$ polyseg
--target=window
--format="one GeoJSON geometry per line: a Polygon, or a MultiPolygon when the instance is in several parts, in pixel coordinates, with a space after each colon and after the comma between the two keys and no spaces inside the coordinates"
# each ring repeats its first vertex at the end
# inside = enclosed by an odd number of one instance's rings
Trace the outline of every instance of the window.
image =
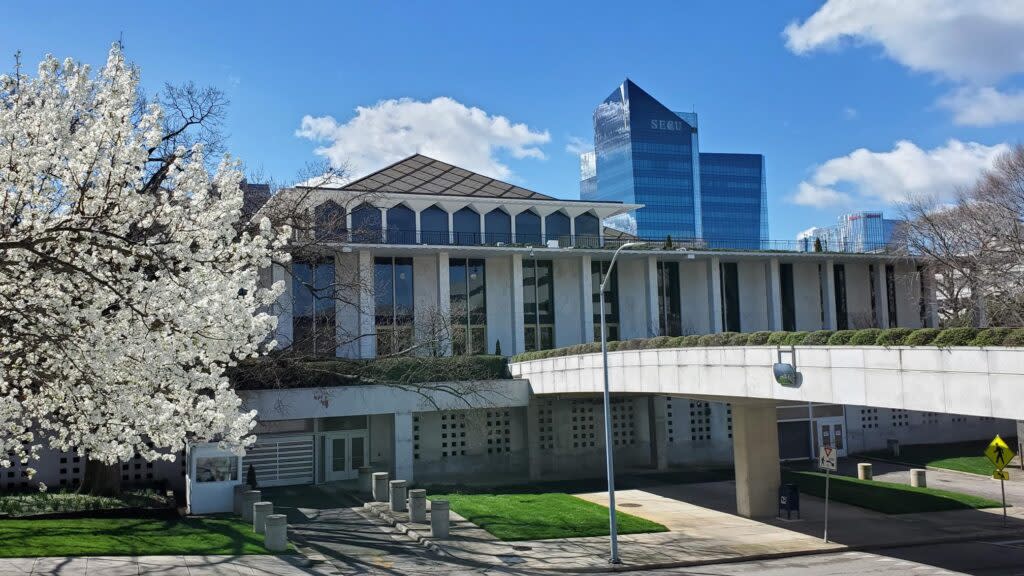
{"type": "Polygon", "coordinates": [[[531,210],[527,210],[516,215],[515,219],[516,227],[515,242],[521,244],[541,244],[541,221],[539,216],[531,210]]]}
{"type": "Polygon", "coordinates": [[[481,243],[480,228],[480,215],[471,208],[467,207],[459,210],[453,214],[454,240],[455,245],[473,245],[481,243]]]}
{"type": "Polygon", "coordinates": [[[443,245],[449,244],[449,230],[448,213],[436,205],[423,210],[420,214],[420,240],[421,244],[443,245]]]}
{"type": "Polygon", "coordinates": [[[363,204],[352,211],[352,233],[353,241],[359,243],[377,243],[381,241],[381,213],[380,209],[368,204],[363,204]]]}
{"type": "Polygon", "coordinates": [[[841,264],[835,264],[833,268],[835,295],[835,303],[836,325],[839,330],[847,330],[849,326],[847,308],[846,279],[845,270],[845,266],[841,264]]]}
{"type": "Polygon", "coordinates": [[[531,260],[523,260],[523,295],[525,338],[525,351],[548,349],[554,347],[553,265],[551,261],[531,260]]]}
{"type": "Polygon", "coordinates": [[[546,216],[545,221],[545,227],[546,241],[553,240],[557,240],[562,247],[571,246],[571,225],[569,217],[564,212],[555,212],[546,216]]]}
{"type": "Polygon", "coordinates": [[[393,244],[415,244],[416,238],[415,213],[409,208],[403,205],[397,205],[387,210],[387,231],[388,243],[393,244]]]}
{"type": "Polygon", "coordinates": [[[889,320],[889,328],[899,327],[898,321],[894,265],[890,265],[885,265],[885,274],[887,301],[889,320]]]}
{"type": "Polygon", "coordinates": [[[591,213],[585,213],[575,217],[575,245],[579,247],[600,247],[600,223],[598,218],[591,213]]]}
{"type": "Polygon", "coordinates": [[[795,312],[795,302],[794,285],[793,264],[782,263],[780,266],[780,277],[783,331],[796,331],[795,312]]]}
{"type": "Polygon", "coordinates": [[[869,279],[870,301],[871,317],[877,327],[878,324],[877,299],[876,297],[877,279],[877,267],[873,264],[869,264],[869,279]]]}
{"type": "Polygon", "coordinates": [[[454,354],[487,354],[488,344],[486,329],[486,304],[485,261],[481,259],[451,259],[449,262],[450,308],[452,327],[452,348],[454,354]]]}
{"type": "MultiPolygon", "coordinates": [[[[608,341],[616,341],[620,338],[619,326],[620,322],[618,300],[618,269],[615,269],[609,281],[604,294],[605,306],[604,310],[606,327],[606,337],[608,341]]],[[[592,261],[591,265],[594,336],[594,340],[599,342],[601,338],[600,330],[601,326],[600,291],[601,284],[608,272],[609,262],[603,261],[592,261]]]]}
{"type": "Polygon", "coordinates": [[[923,266],[917,266],[916,270],[919,282],[919,304],[920,326],[923,327],[930,327],[930,320],[928,316],[927,295],[927,284],[923,266]]]}
{"type": "Polygon", "coordinates": [[[413,344],[414,301],[413,270],[413,262],[411,258],[400,258],[380,257],[375,259],[375,321],[377,337],[377,356],[395,354],[409,349],[413,344]]]}
{"type": "Polygon", "coordinates": [[[682,323],[680,305],[680,293],[679,264],[675,262],[666,262],[658,261],[657,266],[659,318],[659,334],[665,336],[680,336],[682,332],[682,323]]]}
{"type": "Polygon", "coordinates": [[[740,313],[740,305],[738,283],[738,263],[721,263],[721,277],[722,325],[724,330],[730,332],[741,332],[740,313]]]}
{"type": "Polygon", "coordinates": [[[345,240],[347,230],[345,209],[333,201],[328,201],[314,208],[315,222],[315,238],[320,241],[336,242],[345,240]]]}
{"type": "Polygon", "coordinates": [[[507,243],[512,243],[511,222],[511,218],[508,213],[500,209],[495,209],[485,215],[485,240],[486,244],[507,243]]]}
{"type": "Polygon", "coordinates": [[[218,482],[238,480],[238,456],[216,456],[212,457],[196,457],[196,482],[218,482]]]}
{"type": "Polygon", "coordinates": [[[293,349],[297,352],[313,355],[335,356],[336,340],[336,323],[334,294],[335,280],[335,266],[333,258],[306,261],[300,260],[295,261],[292,266],[293,286],[293,349]]]}

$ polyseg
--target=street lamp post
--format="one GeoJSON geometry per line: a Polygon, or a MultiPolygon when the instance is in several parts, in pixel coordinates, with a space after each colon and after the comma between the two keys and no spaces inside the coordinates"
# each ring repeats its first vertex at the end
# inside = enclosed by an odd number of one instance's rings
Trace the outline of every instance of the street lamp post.
{"type": "Polygon", "coordinates": [[[617,258],[622,249],[647,246],[645,242],[624,243],[614,253],[608,269],[601,283],[599,291],[600,326],[603,375],[603,393],[607,483],[608,487],[609,503],[610,553],[609,564],[621,564],[618,553],[614,474],[610,409],[609,374],[608,370],[605,307],[604,295],[606,286],[611,276],[617,258]]]}

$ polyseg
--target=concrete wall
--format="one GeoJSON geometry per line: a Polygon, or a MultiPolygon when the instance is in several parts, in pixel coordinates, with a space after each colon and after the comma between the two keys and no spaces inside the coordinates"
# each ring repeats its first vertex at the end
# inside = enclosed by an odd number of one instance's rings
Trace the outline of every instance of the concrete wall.
{"type": "Polygon", "coordinates": [[[618,275],[620,323],[620,340],[649,337],[657,330],[657,326],[651,326],[649,321],[650,311],[648,307],[649,284],[648,280],[646,259],[636,258],[624,258],[617,261],[616,266],[619,270],[618,275]]]}
{"type": "Polygon", "coordinates": [[[480,482],[513,482],[526,477],[526,454],[525,407],[512,408],[418,412],[413,415],[414,477],[420,482],[452,484],[461,483],[470,478],[480,482]]]}
{"type": "Polygon", "coordinates": [[[817,263],[793,262],[795,316],[796,331],[811,331],[823,329],[821,306],[822,300],[818,267],[817,263]]]}
{"type": "Polygon", "coordinates": [[[903,264],[896,264],[895,269],[898,320],[900,327],[906,327],[917,328],[921,327],[920,298],[920,279],[914,266],[903,264]]]}
{"type": "Polygon", "coordinates": [[[762,331],[770,329],[768,314],[768,288],[765,261],[740,261],[737,266],[740,304],[740,321],[741,331],[746,332],[762,331]]]}
{"type": "Polygon", "coordinates": [[[710,309],[708,295],[708,267],[706,261],[690,260],[680,262],[682,322],[683,334],[704,334],[710,332],[710,309]]]}
{"type": "Polygon", "coordinates": [[[585,341],[582,331],[583,326],[581,288],[582,281],[581,274],[581,259],[553,259],[554,287],[554,302],[556,318],[555,327],[555,347],[561,347],[578,344],[585,341]]]}
{"type": "Polygon", "coordinates": [[[503,354],[510,354],[514,353],[515,341],[513,326],[513,314],[522,314],[522,310],[514,310],[513,305],[511,280],[512,276],[512,264],[510,256],[487,258],[485,264],[485,277],[486,287],[488,352],[494,352],[496,342],[500,341],[503,354]]]}
{"type": "Polygon", "coordinates": [[[850,262],[844,264],[846,283],[846,288],[848,323],[850,329],[877,327],[871,307],[871,290],[869,268],[868,263],[850,262]]]}
{"type": "Polygon", "coordinates": [[[363,284],[369,284],[373,283],[373,278],[365,279],[360,276],[358,253],[338,253],[335,257],[335,273],[341,294],[336,302],[336,336],[338,345],[337,356],[351,358],[358,358],[360,354],[360,314],[359,305],[363,284]]]}
{"type": "Polygon", "coordinates": [[[886,449],[888,440],[897,440],[902,444],[926,444],[971,441],[979,441],[979,452],[997,433],[1007,438],[1016,434],[1014,422],[1010,420],[972,416],[858,406],[847,406],[846,410],[847,448],[850,453],[886,449]]]}
{"type": "MultiPolygon", "coordinates": [[[[436,255],[413,258],[414,321],[416,341],[420,343],[425,343],[432,339],[432,331],[435,337],[439,322],[447,322],[442,316],[443,312],[440,306],[439,293],[438,259],[436,255]]],[[[421,350],[421,354],[429,354],[430,344],[421,350]]]]}

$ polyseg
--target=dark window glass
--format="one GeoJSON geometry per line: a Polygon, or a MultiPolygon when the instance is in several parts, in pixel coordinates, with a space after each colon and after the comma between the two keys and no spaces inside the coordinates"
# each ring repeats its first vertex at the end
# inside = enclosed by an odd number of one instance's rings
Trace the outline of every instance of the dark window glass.
{"type": "Polygon", "coordinates": [[[495,209],[485,215],[485,230],[486,237],[485,241],[487,244],[506,243],[512,243],[513,240],[511,230],[511,218],[508,213],[500,209],[495,209]]]}
{"type": "Polygon", "coordinates": [[[553,263],[549,261],[533,260],[523,260],[523,266],[524,322],[526,346],[527,351],[553,348],[554,344],[553,263]]]}
{"type": "Polygon", "coordinates": [[[545,216],[545,229],[546,241],[557,240],[560,246],[571,246],[571,225],[569,217],[564,212],[555,212],[545,216]]]}
{"type": "Polygon", "coordinates": [[[445,245],[449,244],[449,230],[448,213],[436,205],[423,210],[420,214],[420,241],[422,244],[445,245]]]}
{"type": "Polygon", "coordinates": [[[515,242],[521,244],[541,244],[541,223],[540,218],[536,213],[531,210],[527,210],[516,215],[516,237],[515,242]]]}
{"type": "Polygon", "coordinates": [[[846,278],[844,265],[840,264],[833,265],[835,292],[835,303],[834,307],[836,316],[837,329],[842,330],[849,329],[846,288],[846,278]]]}
{"type": "Polygon", "coordinates": [[[576,246],[583,247],[600,247],[600,223],[598,218],[591,213],[585,213],[575,217],[575,222],[576,246]]]}
{"type": "Polygon", "coordinates": [[[682,328],[680,302],[679,266],[677,262],[664,262],[658,261],[657,266],[659,318],[659,334],[666,336],[678,336],[682,334],[682,328]]]}
{"type": "Polygon", "coordinates": [[[321,204],[314,209],[316,226],[315,231],[316,240],[334,242],[340,241],[345,239],[346,229],[346,214],[344,208],[333,201],[328,201],[321,204]]]}
{"type": "Polygon", "coordinates": [[[870,301],[871,319],[877,327],[878,322],[877,307],[876,290],[878,279],[876,278],[877,274],[877,267],[873,264],[869,264],[869,279],[870,301]]]}
{"type": "Polygon", "coordinates": [[[793,264],[782,263],[780,266],[780,276],[783,331],[796,331],[794,281],[793,268],[793,264]]]}
{"type": "Polygon", "coordinates": [[[453,214],[454,242],[457,245],[475,245],[481,243],[480,228],[480,215],[471,208],[467,207],[461,209],[453,214]]]}
{"type": "Polygon", "coordinates": [[[740,317],[740,303],[738,283],[738,263],[721,263],[721,285],[722,319],[723,330],[730,332],[740,332],[741,328],[740,317]]]}
{"type": "Polygon", "coordinates": [[[889,320],[889,328],[899,327],[898,320],[894,265],[885,265],[885,274],[887,301],[889,320]]]}
{"type": "Polygon", "coordinates": [[[413,344],[414,300],[413,267],[412,258],[403,258],[377,257],[375,261],[375,321],[377,336],[377,356],[390,355],[408,351],[413,344]]]}
{"type": "Polygon", "coordinates": [[[313,355],[335,356],[336,340],[336,322],[334,297],[335,275],[335,267],[333,257],[311,261],[297,260],[292,264],[293,282],[293,347],[297,352],[313,355]]]}
{"type": "Polygon", "coordinates": [[[485,262],[481,259],[451,259],[449,264],[451,321],[452,325],[452,345],[454,354],[485,354],[488,350],[486,331],[486,305],[485,262]]]}
{"type": "Polygon", "coordinates": [[[381,213],[380,209],[368,204],[363,204],[352,211],[352,229],[353,241],[359,243],[377,243],[381,241],[381,213]]]}
{"type": "Polygon", "coordinates": [[[927,302],[926,281],[923,266],[919,266],[916,268],[919,285],[919,291],[920,295],[919,302],[920,326],[925,327],[930,327],[927,310],[927,302]]]}
{"type": "MultiPolygon", "coordinates": [[[[618,299],[618,271],[616,267],[609,280],[604,293],[605,304],[604,313],[605,311],[606,335],[607,341],[619,341],[619,324],[620,326],[618,299]]],[[[605,261],[592,261],[591,268],[592,296],[594,315],[594,341],[600,341],[601,312],[600,303],[600,286],[608,272],[609,262],[605,261]]]]}
{"type": "Polygon", "coordinates": [[[409,208],[403,205],[397,205],[387,210],[387,229],[388,243],[393,244],[416,244],[415,213],[409,208]]]}

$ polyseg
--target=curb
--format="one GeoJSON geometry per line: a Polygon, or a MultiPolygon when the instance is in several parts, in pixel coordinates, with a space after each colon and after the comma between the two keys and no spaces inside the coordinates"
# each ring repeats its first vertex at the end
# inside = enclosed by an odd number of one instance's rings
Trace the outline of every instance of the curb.
{"type": "MultiPolygon", "coordinates": [[[[911,468],[923,468],[934,471],[945,472],[962,475],[974,478],[991,479],[991,476],[987,476],[964,471],[927,465],[922,465],[884,458],[872,457],[862,457],[861,460],[867,460],[895,465],[904,466],[911,468]]],[[[1019,466],[1014,466],[1013,470],[1024,473],[1019,466]]]]}
{"type": "MultiPolygon", "coordinates": [[[[429,550],[441,556],[451,558],[458,558],[431,540],[425,537],[420,534],[411,526],[399,521],[385,511],[378,511],[373,508],[370,503],[365,503],[362,509],[362,511],[378,518],[397,530],[407,537],[429,550]]],[[[491,566],[490,564],[480,563],[481,566],[491,566]]]]}

